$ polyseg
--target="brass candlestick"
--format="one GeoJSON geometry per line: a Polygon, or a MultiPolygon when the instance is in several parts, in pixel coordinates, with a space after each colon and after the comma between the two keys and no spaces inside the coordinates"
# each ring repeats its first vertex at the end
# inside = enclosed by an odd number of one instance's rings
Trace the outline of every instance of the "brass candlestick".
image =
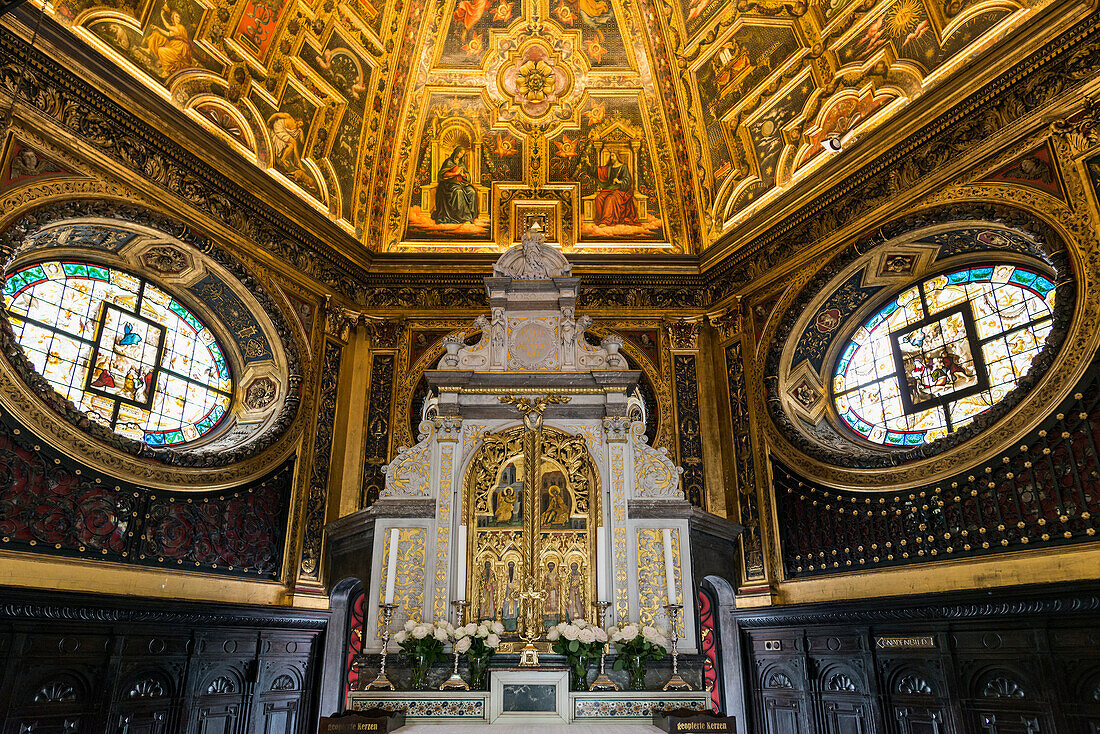
{"type": "Polygon", "coordinates": [[[386,666],[388,650],[388,643],[390,635],[390,622],[394,611],[397,609],[398,605],[394,604],[387,604],[383,603],[378,606],[382,612],[383,618],[383,641],[381,655],[380,671],[378,675],[366,688],[366,690],[387,690],[391,691],[395,690],[394,686],[390,680],[386,677],[386,666]]]}
{"type": "Polygon", "coordinates": [[[455,610],[455,613],[457,618],[455,624],[456,627],[464,625],[466,620],[467,608],[471,606],[470,602],[466,600],[454,600],[451,603],[455,610]]]}
{"type": "MultiPolygon", "coordinates": [[[[619,690],[618,685],[605,673],[605,660],[609,642],[605,642],[601,650],[599,674],[590,686],[589,691],[615,691],[619,690]]],[[[606,611],[611,606],[611,602],[603,601],[596,601],[591,603],[595,610],[597,623],[600,628],[603,628],[606,611]]]]}
{"type": "Polygon", "coordinates": [[[535,582],[533,576],[528,575],[525,584],[525,589],[519,596],[528,603],[524,615],[524,633],[520,636],[526,643],[521,652],[521,656],[518,665],[522,667],[540,667],[538,652],[534,644],[539,638],[541,634],[541,605],[535,605],[545,599],[545,592],[535,590],[535,582]]]}
{"type": "Polygon", "coordinates": [[[670,620],[670,636],[672,647],[672,676],[664,686],[662,690],[667,691],[689,691],[693,690],[692,686],[678,674],[678,649],[677,620],[679,612],[683,606],[679,604],[665,604],[664,608],[670,620]]]}
{"type": "MultiPolygon", "coordinates": [[[[455,649],[454,652],[453,671],[451,676],[439,686],[439,690],[469,690],[469,686],[461,677],[458,672],[459,658],[460,653],[455,649]]],[[[469,606],[469,602],[462,600],[455,600],[451,602],[457,616],[458,626],[462,625],[465,607],[469,606]]],[[[453,648],[457,648],[457,639],[452,642],[453,648]]]]}

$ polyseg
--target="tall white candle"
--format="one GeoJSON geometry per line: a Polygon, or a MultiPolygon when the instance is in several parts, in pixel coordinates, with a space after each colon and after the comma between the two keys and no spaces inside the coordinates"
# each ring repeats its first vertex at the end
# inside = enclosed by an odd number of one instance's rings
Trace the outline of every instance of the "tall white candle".
{"type": "Polygon", "coordinates": [[[398,529],[393,527],[390,531],[388,551],[388,565],[386,577],[385,602],[388,605],[393,603],[396,577],[396,570],[398,550],[398,529]]]}
{"type": "Polygon", "coordinates": [[[668,603],[672,604],[676,603],[676,588],[675,575],[673,561],[673,555],[671,529],[666,528],[662,530],[664,550],[664,565],[668,603]]]}

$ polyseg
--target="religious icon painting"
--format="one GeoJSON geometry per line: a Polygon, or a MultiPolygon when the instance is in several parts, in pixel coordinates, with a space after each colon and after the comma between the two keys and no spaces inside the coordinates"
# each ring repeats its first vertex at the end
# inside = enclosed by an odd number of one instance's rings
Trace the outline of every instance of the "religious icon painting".
{"type": "Polygon", "coordinates": [[[562,584],[561,563],[560,559],[552,555],[546,555],[542,564],[540,589],[543,595],[542,599],[543,607],[543,619],[544,629],[548,630],[562,621],[561,605],[562,599],[562,584]]]}
{"type": "Polygon", "coordinates": [[[579,184],[581,214],[578,240],[583,241],[601,241],[622,239],[660,241],[665,237],[654,168],[639,99],[618,97],[591,97],[581,110],[581,129],[576,132],[564,131],[550,141],[549,179],[553,182],[579,184]]]}
{"type": "Polygon", "coordinates": [[[91,357],[92,368],[88,374],[87,390],[109,397],[118,398],[136,406],[150,408],[164,345],[164,331],[163,327],[110,305],[105,305],[101,317],[98,338],[91,357]]]}
{"type": "Polygon", "coordinates": [[[500,620],[506,633],[514,633],[518,631],[519,608],[519,596],[523,574],[522,569],[522,563],[515,559],[506,557],[505,566],[505,572],[503,578],[503,592],[501,597],[500,620]]]}
{"type": "Polygon", "coordinates": [[[492,243],[490,210],[492,182],[522,179],[522,144],[508,132],[491,132],[481,97],[448,95],[444,98],[434,96],[428,107],[427,120],[422,131],[407,211],[405,241],[492,243]]]}
{"type": "Polygon", "coordinates": [[[584,618],[587,606],[586,599],[587,576],[584,559],[578,554],[567,557],[567,570],[565,574],[565,598],[566,620],[570,621],[584,618]]]}
{"type": "Polygon", "coordinates": [[[490,527],[523,527],[524,488],[525,480],[523,469],[523,456],[511,460],[502,469],[498,481],[491,498],[491,517],[479,518],[479,525],[490,527]]]}
{"type": "Polygon", "coordinates": [[[572,514],[572,496],[569,490],[568,481],[564,474],[559,470],[555,469],[548,471],[544,470],[541,479],[542,486],[540,503],[541,511],[540,521],[543,528],[567,528],[571,526],[572,514]]]}
{"type": "Polygon", "coordinates": [[[480,570],[479,594],[477,604],[477,621],[490,620],[496,620],[497,616],[498,583],[496,571],[491,558],[484,558],[480,570]]]}

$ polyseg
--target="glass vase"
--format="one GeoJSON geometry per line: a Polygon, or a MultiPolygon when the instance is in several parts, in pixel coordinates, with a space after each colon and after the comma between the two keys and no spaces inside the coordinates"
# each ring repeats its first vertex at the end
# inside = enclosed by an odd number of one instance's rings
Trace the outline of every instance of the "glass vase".
{"type": "Polygon", "coordinates": [[[430,667],[429,656],[422,654],[415,654],[408,657],[412,660],[412,666],[410,684],[412,690],[422,691],[428,689],[428,674],[430,667]]]}
{"type": "Polygon", "coordinates": [[[481,655],[468,655],[467,659],[468,661],[470,673],[470,689],[479,691],[487,689],[487,678],[489,670],[492,653],[488,653],[481,655]]]}
{"type": "Polygon", "coordinates": [[[587,657],[571,658],[571,690],[576,691],[588,691],[588,679],[589,669],[587,657]]]}
{"type": "Polygon", "coordinates": [[[645,661],[645,657],[641,655],[628,655],[624,666],[628,674],[629,682],[629,689],[639,691],[645,690],[645,676],[646,672],[645,661]]]}

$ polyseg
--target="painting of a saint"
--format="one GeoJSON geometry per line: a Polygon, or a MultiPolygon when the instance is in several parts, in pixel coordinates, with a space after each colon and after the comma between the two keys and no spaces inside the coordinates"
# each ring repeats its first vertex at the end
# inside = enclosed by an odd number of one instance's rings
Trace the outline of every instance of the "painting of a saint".
{"type": "Polygon", "coordinates": [[[293,171],[301,167],[300,148],[304,141],[305,125],[299,112],[295,109],[292,113],[278,112],[271,116],[268,121],[271,131],[274,151],[277,162],[286,170],[293,171]]]}
{"type": "Polygon", "coordinates": [[[550,560],[547,564],[542,583],[543,603],[543,617],[544,629],[548,630],[561,621],[560,614],[560,575],[556,563],[550,560]]]}
{"type": "Polygon", "coordinates": [[[511,522],[513,513],[513,509],[516,501],[516,490],[510,486],[506,486],[501,488],[497,495],[497,505],[495,515],[495,519],[498,524],[503,524],[511,522]]]}
{"type": "Polygon", "coordinates": [[[605,150],[601,154],[597,165],[591,166],[591,151],[587,154],[591,174],[597,183],[594,220],[597,225],[605,226],[622,224],[638,225],[638,217],[634,199],[634,182],[632,174],[618,152],[605,150]]]}
{"type": "Polygon", "coordinates": [[[192,55],[192,45],[189,31],[180,12],[174,9],[169,9],[168,4],[163,3],[160,10],[160,24],[151,21],[140,50],[146,52],[150,60],[155,62],[162,76],[166,78],[195,65],[192,55]]]}
{"type": "Polygon", "coordinates": [[[478,605],[478,620],[496,620],[496,606],[495,602],[497,594],[497,585],[491,562],[487,559],[484,564],[484,569],[482,575],[481,586],[478,605]]]}
{"type": "Polygon", "coordinates": [[[503,596],[501,621],[506,632],[516,632],[518,620],[517,583],[515,579],[515,561],[509,561],[507,565],[507,580],[503,596]]]}
{"type": "Polygon", "coordinates": [[[431,217],[436,224],[451,223],[458,224],[472,222],[478,218],[479,212],[477,192],[472,184],[466,160],[466,149],[462,146],[457,146],[441,165],[438,174],[438,185],[434,210],[431,217]]]}
{"type": "Polygon", "coordinates": [[[514,460],[505,466],[501,473],[496,487],[491,498],[492,504],[490,508],[491,516],[485,524],[495,526],[520,527],[523,523],[523,512],[524,478],[521,457],[514,460]]]}
{"type": "Polygon", "coordinates": [[[576,561],[570,563],[570,570],[567,579],[567,617],[569,621],[584,618],[585,603],[584,584],[584,578],[576,561]]]}
{"type": "Polygon", "coordinates": [[[546,508],[541,517],[542,526],[560,526],[569,525],[571,518],[570,504],[566,501],[562,487],[553,483],[548,489],[545,499],[546,508]]]}

